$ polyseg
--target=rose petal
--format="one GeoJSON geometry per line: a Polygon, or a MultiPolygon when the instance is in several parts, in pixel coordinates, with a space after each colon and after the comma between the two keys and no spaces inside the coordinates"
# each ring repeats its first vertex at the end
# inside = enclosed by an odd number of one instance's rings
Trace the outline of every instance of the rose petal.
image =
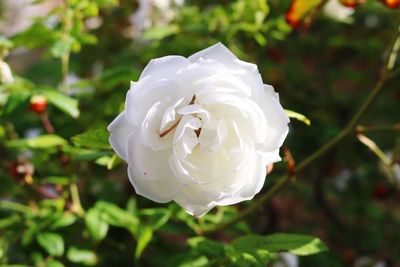
{"type": "Polygon", "coordinates": [[[183,208],[184,208],[186,212],[198,218],[202,217],[204,215],[214,207],[215,207],[215,204],[214,203],[210,203],[207,205],[201,204],[197,204],[193,203],[182,196],[180,195],[173,200],[178,204],[183,208]]]}
{"type": "Polygon", "coordinates": [[[201,59],[212,59],[217,60],[221,62],[230,61],[237,59],[238,59],[226,46],[219,42],[219,43],[216,44],[198,52],[189,57],[188,60],[193,63],[201,59]]]}
{"type": "Polygon", "coordinates": [[[277,100],[275,96],[273,96],[269,93],[265,93],[264,104],[260,107],[263,109],[265,117],[267,122],[266,126],[266,130],[267,134],[265,140],[261,145],[265,151],[274,151],[280,147],[281,147],[288,133],[289,129],[288,124],[290,121],[286,113],[283,108],[277,100]]]}
{"type": "Polygon", "coordinates": [[[156,202],[163,203],[171,201],[177,193],[178,187],[171,171],[169,167],[168,158],[172,151],[168,150],[160,151],[156,153],[143,145],[143,142],[137,133],[133,133],[128,139],[128,159],[129,165],[128,172],[129,178],[137,193],[156,202]]]}
{"type": "Polygon", "coordinates": [[[127,141],[128,137],[132,134],[134,130],[134,126],[128,121],[126,117],[125,112],[122,112],[111,122],[107,128],[110,134],[109,141],[113,148],[116,154],[122,159],[127,160],[127,141]]]}
{"type": "Polygon", "coordinates": [[[152,59],[145,68],[141,74],[140,79],[144,78],[146,76],[151,76],[152,80],[157,79],[164,79],[174,77],[180,69],[185,67],[190,64],[189,60],[184,57],[180,56],[167,56],[159,58],[152,59]]]}
{"type": "Polygon", "coordinates": [[[165,203],[169,202],[174,199],[174,198],[177,193],[177,186],[166,179],[158,180],[147,180],[143,177],[139,177],[137,171],[136,173],[135,167],[129,166],[128,169],[128,173],[129,179],[135,189],[136,193],[145,197],[153,201],[160,203],[165,203]]]}

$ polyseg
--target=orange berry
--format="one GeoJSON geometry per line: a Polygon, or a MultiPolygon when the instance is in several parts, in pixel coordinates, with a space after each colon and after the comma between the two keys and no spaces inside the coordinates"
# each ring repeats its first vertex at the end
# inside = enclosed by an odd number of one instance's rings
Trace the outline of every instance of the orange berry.
{"type": "Polygon", "coordinates": [[[30,110],[36,113],[41,114],[45,112],[47,107],[47,100],[44,96],[40,95],[36,95],[30,98],[30,110]]]}

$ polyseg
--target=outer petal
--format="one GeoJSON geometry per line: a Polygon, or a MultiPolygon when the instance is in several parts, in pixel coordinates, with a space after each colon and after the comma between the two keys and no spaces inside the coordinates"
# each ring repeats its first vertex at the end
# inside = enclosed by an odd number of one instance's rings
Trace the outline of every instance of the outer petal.
{"type": "Polygon", "coordinates": [[[217,60],[221,62],[228,62],[233,60],[238,59],[226,46],[219,42],[219,43],[216,44],[198,52],[189,57],[188,60],[193,63],[199,60],[201,59],[199,58],[206,59],[212,59],[217,60]]]}
{"type": "Polygon", "coordinates": [[[125,112],[122,112],[111,122],[107,128],[110,134],[109,141],[117,155],[123,159],[127,161],[127,142],[128,138],[133,132],[135,127],[128,121],[126,117],[125,112]]]}
{"type": "Polygon", "coordinates": [[[225,198],[217,202],[217,204],[222,206],[235,204],[245,200],[249,200],[253,198],[262,188],[265,181],[266,173],[266,167],[261,156],[257,156],[256,160],[253,165],[253,169],[245,173],[246,177],[241,178],[249,180],[244,185],[234,196],[225,198]]]}
{"type": "Polygon", "coordinates": [[[167,56],[159,58],[152,59],[145,68],[141,74],[140,79],[144,78],[146,76],[151,76],[152,80],[156,80],[170,78],[174,76],[181,69],[185,67],[190,64],[189,60],[184,57],[180,56],[167,56]]]}
{"type": "Polygon", "coordinates": [[[204,215],[213,208],[215,207],[215,204],[210,204],[209,206],[200,204],[201,205],[192,203],[183,197],[181,196],[178,197],[173,200],[178,204],[183,208],[184,208],[186,212],[198,218],[202,217],[204,215]]]}
{"type": "Polygon", "coordinates": [[[288,133],[289,129],[288,124],[290,121],[286,113],[281,105],[277,99],[276,95],[271,94],[271,92],[265,92],[263,104],[260,104],[266,118],[267,124],[267,135],[265,141],[261,145],[264,151],[272,152],[281,147],[288,133]]]}
{"type": "Polygon", "coordinates": [[[261,153],[262,156],[264,160],[263,161],[265,165],[269,165],[269,164],[277,162],[282,160],[279,154],[279,148],[271,152],[261,153]]]}
{"type": "Polygon", "coordinates": [[[156,202],[164,203],[172,200],[176,195],[178,187],[175,181],[175,179],[170,170],[169,165],[168,158],[172,151],[168,150],[155,152],[145,146],[144,145],[139,133],[134,132],[128,139],[128,156],[129,168],[128,170],[129,178],[138,194],[142,195],[156,202]]]}

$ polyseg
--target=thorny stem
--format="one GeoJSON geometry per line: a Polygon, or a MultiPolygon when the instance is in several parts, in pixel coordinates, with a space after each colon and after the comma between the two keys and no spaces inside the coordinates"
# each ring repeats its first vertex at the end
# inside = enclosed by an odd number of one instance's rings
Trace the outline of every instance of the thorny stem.
{"type": "Polygon", "coordinates": [[[274,195],[278,191],[288,183],[293,177],[295,175],[304,170],[316,160],[329,151],[346,137],[352,133],[353,133],[357,125],[361,119],[369,109],[380,92],[384,84],[395,76],[392,71],[395,66],[395,62],[400,48],[400,26],[399,24],[394,42],[391,46],[388,56],[382,68],[380,77],[367,98],[349,122],[345,128],[334,137],[313,153],[307,157],[296,166],[293,171],[293,174],[283,176],[268,190],[264,193],[254,202],[235,217],[227,221],[212,228],[202,230],[201,232],[197,232],[198,235],[209,235],[215,233],[224,229],[228,226],[237,222],[243,219],[258,209],[274,195]]]}

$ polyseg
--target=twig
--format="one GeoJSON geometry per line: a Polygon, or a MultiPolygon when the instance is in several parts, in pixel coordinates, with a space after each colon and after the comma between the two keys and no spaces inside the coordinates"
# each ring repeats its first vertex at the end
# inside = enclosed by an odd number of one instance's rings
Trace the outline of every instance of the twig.
{"type": "Polygon", "coordinates": [[[400,123],[396,123],[398,124],[388,125],[358,125],[356,128],[356,132],[362,133],[366,132],[375,131],[386,131],[384,130],[393,131],[400,131],[400,123]]]}
{"type": "Polygon", "coordinates": [[[55,132],[55,130],[47,114],[48,113],[41,113],[40,116],[40,118],[45,129],[46,129],[47,133],[51,134],[55,132]]]}

